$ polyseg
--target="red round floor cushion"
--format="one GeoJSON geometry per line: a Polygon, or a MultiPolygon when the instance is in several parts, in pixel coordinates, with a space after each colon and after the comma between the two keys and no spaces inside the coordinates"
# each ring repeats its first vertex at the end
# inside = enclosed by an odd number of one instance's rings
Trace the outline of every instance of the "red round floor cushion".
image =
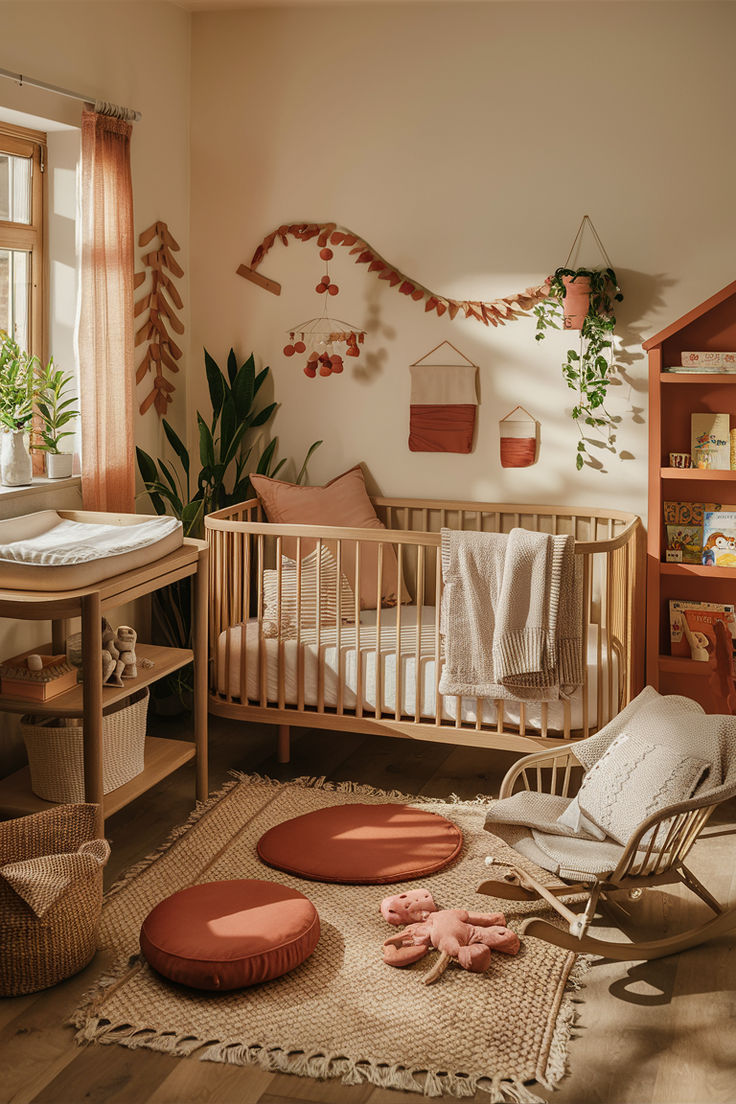
{"type": "Polygon", "coordinates": [[[315,907],[304,895],[288,887],[263,880],[228,880],[196,885],[180,891],[163,900],[148,914],[141,927],[140,942],[142,953],[153,968],[168,979],[198,989],[229,990],[257,984],[281,976],[303,962],[315,948],[320,934],[319,916],[315,907]]]}
{"type": "Polygon", "coordinates": [[[317,881],[353,884],[385,884],[418,878],[442,869],[459,855],[463,842],[462,830],[444,816],[409,806],[385,803],[381,804],[353,804],[333,806],[291,819],[272,828],[261,837],[257,846],[259,858],[271,867],[317,881]]]}

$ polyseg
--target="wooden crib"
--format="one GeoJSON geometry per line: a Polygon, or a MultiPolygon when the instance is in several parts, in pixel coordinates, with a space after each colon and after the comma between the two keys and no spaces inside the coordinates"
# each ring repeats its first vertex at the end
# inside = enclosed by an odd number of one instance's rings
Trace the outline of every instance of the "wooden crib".
{"type": "Polygon", "coordinates": [[[374,498],[373,505],[386,530],[269,524],[256,499],[213,513],[204,519],[210,555],[210,712],[221,716],[279,725],[279,760],[288,762],[290,725],[385,734],[518,752],[552,747],[595,733],[642,688],[644,607],[642,526],[636,515],[613,511],[541,506],[374,498]],[[441,696],[439,689],[443,650],[439,619],[442,588],[440,528],[509,532],[513,527],[575,536],[575,553],[582,558],[584,682],[571,700],[539,703],[441,696]],[[315,550],[320,563],[323,548],[329,548],[340,579],[348,563],[354,580],[354,608],[346,611],[339,586],[328,596],[316,570],[316,618],[303,624],[302,564],[315,550]],[[384,593],[387,570],[398,593],[402,578],[412,603],[360,610],[361,566],[369,560],[378,567],[378,594],[384,593]],[[285,590],[284,550],[295,561],[296,609],[295,631],[285,632],[280,615],[275,623],[264,619],[264,590],[276,590],[279,610],[285,590]],[[335,611],[327,624],[319,608],[330,600],[335,611]]]}

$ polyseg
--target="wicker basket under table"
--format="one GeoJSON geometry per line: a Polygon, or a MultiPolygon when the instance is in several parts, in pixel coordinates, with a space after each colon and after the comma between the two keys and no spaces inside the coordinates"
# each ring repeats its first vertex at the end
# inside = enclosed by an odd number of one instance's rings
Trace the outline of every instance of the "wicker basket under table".
{"type": "MultiPolygon", "coordinates": [[[[81,720],[65,726],[56,718],[22,716],[20,725],[27,751],[33,792],[42,799],[58,802],[84,802],[83,730],[81,720]]],[[[108,793],[129,781],[144,770],[144,753],[149,689],[145,687],[111,707],[103,714],[102,726],[103,792],[108,793]]]]}
{"type": "Polygon", "coordinates": [[[102,870],[109,856],[109,846],[105,840],[95,838],[96,804],[66,804],[27,816],[0,823],[0,997],[6,997],[29,993],[44,989],[81,970],[92,958],[96,950],[97,932],[102,903],[102,870]]]}

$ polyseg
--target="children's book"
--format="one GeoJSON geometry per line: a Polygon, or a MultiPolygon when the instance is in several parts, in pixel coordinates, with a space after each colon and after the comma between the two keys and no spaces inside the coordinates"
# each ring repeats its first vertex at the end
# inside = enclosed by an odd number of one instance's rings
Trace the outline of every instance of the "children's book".
{"type": "Polygon", "coordinates": [[[724,619],[731,634],[736,653],[736,606],[731,604],[700,602],[688,600],[670,600],[669,605],[670,629],[670,655],[687,658],[691,656],[691,650],[684,627],[685,611],[690,610],[717,615],[719,619],[724,619]]]}
{"type": "Polygon", "coordinates": [[[730,510],[704,510],[702,562],[706,566],[729,567],[736,567],[736,511],[730,510]]]}
{"type": "Polygon", "coordinates": [[[707,662],[715,653],[716,645],[715,625],[716,621],[723,621],[727,628],[732,632],[733,613],[721,610],[690,609],[686,608],[683,612],[684,616],[683,630],[689,647],[691,659],[707,662]]]}
{"type": "Polygon", "coordinates": [[[674,549],[682,551],[682,562],[700,564],[702,555],[703,530],[701,525],[684,525],[668,524],[666,528],[667,540],[667,549],[674,549]]]}
{"type": "Polygon", "coordinates": [[[730,470],[730,417],[728,413],[697,412],[691,414],[691,448],[693,464],[704,463],[703,457],[707,454],[707,462],[713,470],[730,470]]]}

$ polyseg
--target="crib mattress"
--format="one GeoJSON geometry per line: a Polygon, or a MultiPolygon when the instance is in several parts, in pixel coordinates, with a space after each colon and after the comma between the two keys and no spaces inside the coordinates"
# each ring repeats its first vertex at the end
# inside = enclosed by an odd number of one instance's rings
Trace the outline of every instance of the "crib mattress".
{"type": "Polygon", "coordinates": [[[183,539],[182,523],[175,518],[134,515],[117,515],[78,511],[62,512],[44,510],[37,513],[0,521],[0,588],[45,591],[65,590],[88,585],[123,573],[152,562],[180,547],[183,539]]]}
{"type": "MultiPolygon", "coordinates": [[[[227,661],[229,691],[232,697],[241,698],[241,647],[245,638],[245,683],[249,703],[298,705],[299,651],[302,655],[303,700],[304,706],[338,708],[338,683],[342,680],[342,707],[354,711],[360,698],[364,712],[371,716],[380,702],[380,712],[395,713],[398,700],[404,719],[434,720],[437,716],[435,607],[421,606],[420,643],[417,663],[418,606],[403,606],[400,611],[399,650],[397,663],[397,609],[381,610],[380,650],[377,654],[376,610],[362,612],[360,626],[342,626],[338,651],[336,628],[322,628],[318,647],[315,630],[304,632],[300,641],[283,639],[281,669],[283,692],[279,695],[279,641],[259,637],[257,619],[221,632],[218,642],[219,693],[226,693],[224,673],[227,661]],[[265,679],[259,677],[259,654],[263,657],[265,679]],[[360,692],[358,685],[358,631],[360,649],[360,692]]],[[[604,720],[615,714],[619,672],[616,652],[609,654],[607,633],[592,624],[588,632],[587,662],[588,678],[588,726],[597,727],[599,689],[601,694],[604,720]],[[608,687],[613,686],[613,703],[608,701],[608,687]]],[[[525,727],[542,732],[544,712],[549,732],[562,732],[565,727],[565,710],[569,710],[569,728],[583,728],[583,690],[576,691],[569,703],[549,702],[544,710],[541,703],[526,702],[525,727]]],[[[495,700],[461,697],[459,703],[461,721],[476,724],[479,709],[482,724],[496,725],[499,711],[495,700]]],[[[458,696],[439,696],[440,719],[455,722],[458,712],[458,696]]],[[[520,723],[520,706],[516,700],[503,701],[503,722],[515,726],[520,723]]]]}

